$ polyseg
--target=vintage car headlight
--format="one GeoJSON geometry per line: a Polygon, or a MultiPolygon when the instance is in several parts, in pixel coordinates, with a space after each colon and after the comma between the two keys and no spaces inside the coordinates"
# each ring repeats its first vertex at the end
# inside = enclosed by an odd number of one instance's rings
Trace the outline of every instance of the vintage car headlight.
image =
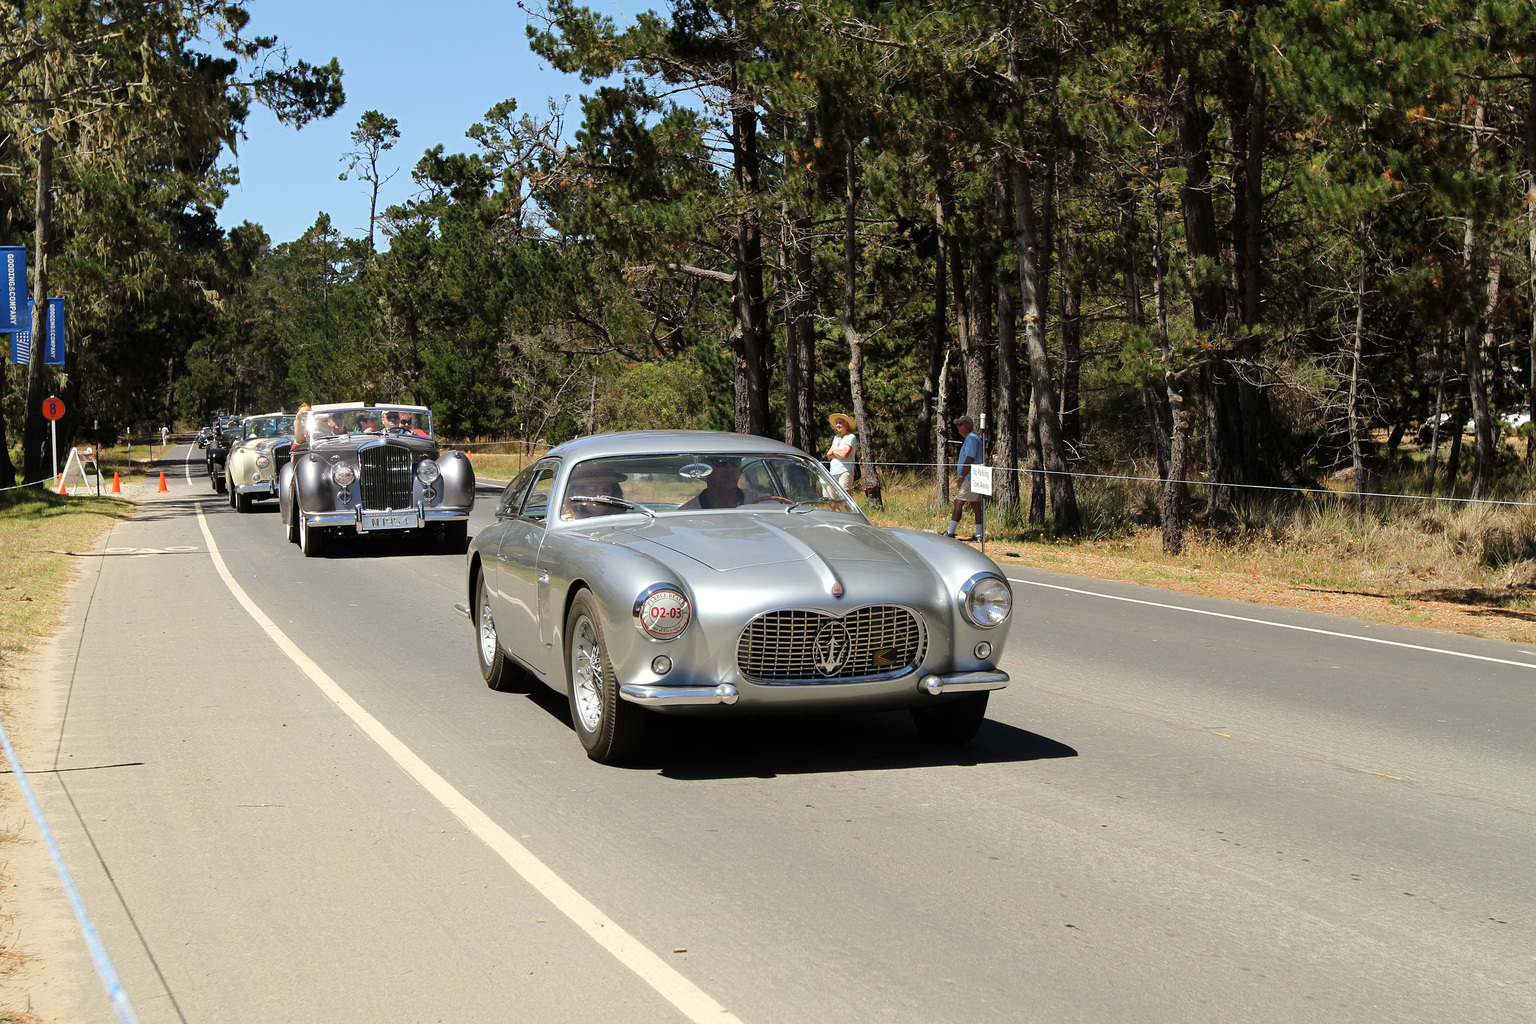
{"type": "Polygon", "coordinates": [[[680,635],[691,622],[691,607],[685,596],[678,590],[669,586],[659,585],[646,589],[637,599],[634,612],[639,627],[650,637],[662,640],[670,640],[680,635]]]}
{"type": "Polygon", "coordinates": [[[340,487],[350,487],[356,478],[356,471],[350,464],[342,462],[335,465],[332,471],[333,482],[340,487]]]}
{"type": "Polygon", "coordinates": [[[271,460],[266,454],[258,454],[255,460],[256,466],[263,469],[268,468],[271,464],[271,460]]]}
{"type": "Polygon", "coordinates": [[[416,474],[419,480],[425,485],[429,485],[435,482],[440,476],[439,468],[436,462],[430,459],[426,459],[417,465],[416,474]]]}
{"type": "Polygon", "coordinates": [[[1005,622],[1011,612],[1012,592],[1003,580],[993,575],[979,574],[966,582],[960,593],[962,613],[972,624],[982,628],[992,628],[1005,622]]]}

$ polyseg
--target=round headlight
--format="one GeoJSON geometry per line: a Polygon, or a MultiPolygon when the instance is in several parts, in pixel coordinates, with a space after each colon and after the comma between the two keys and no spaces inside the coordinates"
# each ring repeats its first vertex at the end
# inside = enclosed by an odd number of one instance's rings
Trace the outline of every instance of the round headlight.
{"type": "Polygon", "coordinates": [[[440,474],[439,468],[436,462],[430,459],[426,459],[419,463],[416,470],[417,477],[424,484],[431,484],[439,478],[440,474]]]}
{"type": "Polygon", "coordinates": [[[676,589],[662,588],[651,591],[641,598],[637,605],[636,613],[639,624],[643,631],[653,638],[667,640],[677,637],[685,630],[691,620],[691,608],[685,596],[676,589]]]}
{"type": "Polygon", "coordinates": [[[962,607],[968,620],[978,627],[987,628],[998,626],[1006,620],[1011,612],[1012,594],[1005,581],[993,576],[979,576],[969,582],[963,593],[962,607]]]}
{"type": "Polygon", "coordinates": [[[332,475],[334,483],[341,487],[350,487],[356,478],[356,471],[350,464],[342,462],[333,466],[332,475]]]}
{"type": "Polygon", "coordinates": [[[265,469],[271,465],[271,460],[266,454],[258,454],[255,461],[257,467],[265,469]]]}

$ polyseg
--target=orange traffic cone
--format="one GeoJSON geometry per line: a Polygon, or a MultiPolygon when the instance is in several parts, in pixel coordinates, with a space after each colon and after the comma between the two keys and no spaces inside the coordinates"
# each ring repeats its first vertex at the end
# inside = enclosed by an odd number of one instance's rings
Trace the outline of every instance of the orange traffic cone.
{"type": "Polygon", "coordinates": [[[67,495],[68,491],[64,485],[64,474],[60,472],[57,483],[57,493],[60,495],[67,495]]]}
{"type": "Polygon", "coordinates": [[[114,474],[114,479],[111,491],[111,493],[117,494],[121,493],[119,473],[115,471],[114,474]]]}
{"type": "Polygon", "coordinates": [[[159,479],[158,492],[165,493],[163,492],[168,492],[168,488],[165,474],[162,470],[159,475],[159,479]]]}

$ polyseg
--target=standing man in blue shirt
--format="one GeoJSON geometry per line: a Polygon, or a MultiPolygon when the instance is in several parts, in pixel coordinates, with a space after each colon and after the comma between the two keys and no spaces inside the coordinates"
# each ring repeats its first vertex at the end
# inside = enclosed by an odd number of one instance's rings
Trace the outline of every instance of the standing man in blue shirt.
{"type": "Polygon", "coordinates": [[[984,464],[985,456],[981,435],[975,431],[972,417],[963,414],[953,422],[963,441],[957,460],[957,490],[950,521],[946,530],[942,531],[947,536],[954,537],[963,514],[963,505],[968,503],[972,507],[975,527],[973,536],[962,539],[980,542],[983,537],[982,498],[971,489],[970,473],[972,464],[984,464]]]}

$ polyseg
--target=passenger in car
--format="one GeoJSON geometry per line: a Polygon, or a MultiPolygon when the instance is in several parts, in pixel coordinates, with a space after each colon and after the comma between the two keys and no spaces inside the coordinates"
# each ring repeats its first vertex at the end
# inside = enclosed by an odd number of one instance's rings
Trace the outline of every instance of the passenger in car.
{"type": "Polygon", "coordinates": [[[562,519],[583,519],[627,512],[625,508],[604,503],[572,501],[573,498],[599,496],[623,498],[622,482],[628,479],[627,475],[602,465],[581,465],[574,470],[566,491],[567,497],[562,513],[562,519]]]}

